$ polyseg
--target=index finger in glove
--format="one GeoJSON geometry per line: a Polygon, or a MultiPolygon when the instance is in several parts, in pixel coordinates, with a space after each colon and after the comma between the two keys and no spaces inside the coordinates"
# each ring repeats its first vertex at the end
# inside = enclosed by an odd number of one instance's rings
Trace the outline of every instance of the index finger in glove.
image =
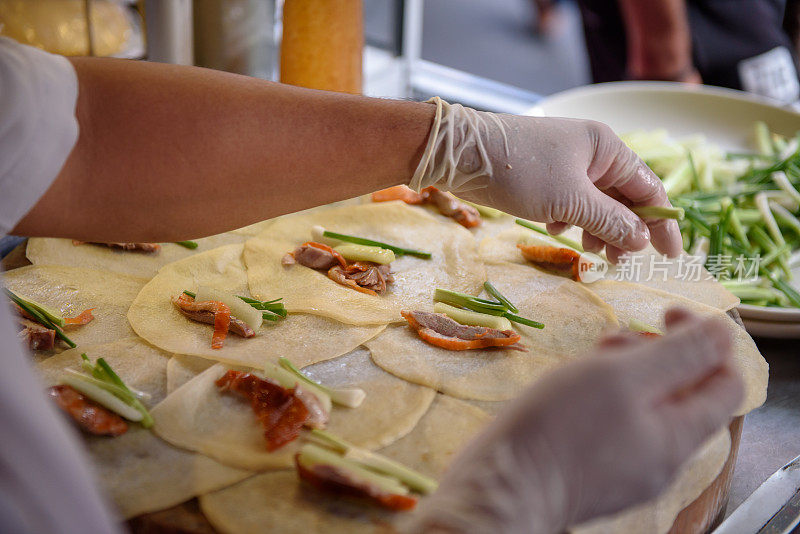
{"type": "Polygon", "coordinates": [[[644,354],[640,351],[632,364],[637,377],[646,387],[647,394],[656,400],[672,396],[684,389],[695,385],[725,365],[730,359],[732,347],[731,337],[724,323],[719,319],[711,317],[683,321],[659,339],[652,340],[644,354]]]}
{"type": "MultiPolygon", "coordinates": [[[[634,206],[671,206],[661,180],[653,172],[640,158],[617,137],[615,135],[610,142],[614,153],[608,167],[599,177],[593,178],[590,168],[590,178],[600,190],[613,189],[620,194],[634,206]]],[[[658,251],[671,257],[678,255],[682,248],[682,241],[677,222],[673,220],[651,219],[646,221],[651,231],[651,242],[658,251]]]]}

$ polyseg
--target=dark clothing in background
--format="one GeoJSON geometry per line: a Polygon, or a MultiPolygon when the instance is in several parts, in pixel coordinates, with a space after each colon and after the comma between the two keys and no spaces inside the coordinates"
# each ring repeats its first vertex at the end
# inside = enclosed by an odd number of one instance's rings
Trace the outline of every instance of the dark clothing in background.
{"type": "MultiPolygon", "coordinates": [[[[693,61],[705,84],[742,89],[737,66],[739,62],[781,46],[790,50],[797,66],[797,55],[792,40],[787,32],[795,22],[787,13],[787,0],[686,0],[692,39],[693,61]]],[[[623,80],[628,78],[626,70],[626,34],[623,20],[617,0],[578,0],[583,20],[586,41],[594,82],[623,80]]],[[[788,12],[796,12],[797,0],[788,0],[791,5],[788,12]]]]}

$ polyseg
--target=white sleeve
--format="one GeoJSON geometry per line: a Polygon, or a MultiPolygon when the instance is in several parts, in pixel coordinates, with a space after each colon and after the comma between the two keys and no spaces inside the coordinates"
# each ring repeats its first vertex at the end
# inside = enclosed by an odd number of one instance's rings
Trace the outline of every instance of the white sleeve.
{"type": "MultiPolygon", "coordinates": [[[[0,411],[0,533],[115,533],[119,530],[93,480],[79,439],[44,393],[44,388],[33,372],[27,355],[23,353],[13,329],[10,310],[3,297],[0,301],[0,411]]],[[[27,213],[49,186],[71,151],[78,133],[74,112],[77,93],[76,73],[65,59],[0,38],[0,235],[5,234],[27,213]]]]}
{"type": "Polygon", "coordinates": [[[0,38],[0,236],[7,234],[32,207],[45,192],[59,172],[70,153],[78,137],[78,125],[75,115],[78,86],[76,74],[70,63],[63,57],[47,53],[32,47],[21,45],[7,38],[0,38]]]}

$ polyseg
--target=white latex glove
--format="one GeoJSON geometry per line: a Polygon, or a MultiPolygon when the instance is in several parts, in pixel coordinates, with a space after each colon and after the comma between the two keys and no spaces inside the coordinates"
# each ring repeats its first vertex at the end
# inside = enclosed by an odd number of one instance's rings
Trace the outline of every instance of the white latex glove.
{"type": "Polygon", "coordinates": [[[410,531],[487,533],[560,532],[571,525],[617,511],[657,496],[697,447],[727,423],[744,396],[740,377],[731,367],[731,340],[724,324],[716,318],[702,318],[681,310],[671,310],[666,317],[668,332],[660,339],[620,335],[609,338],[589,357],[560,369],[537,383],[509,407],[454,461],[443,478],[438,491],[422,504],[418,518],[410,531]]]}
{"type": "Polygon", "coordinates": [[[437,111],[426,149],[410,185],[415,190],[434,185],[440,189],[452,191],[472,201],[490,205],[514,215],[547,223],[550,233],[559,233],[572,224],[584,228],[583,244],[586,250],[597,253],[605,246],[610,261],[615,262],[624,251],[641,250],[651,240],[656,249],[672,257],[680,253],[682,244],[677,222],[673,220],[651,220],[646,223],[626,207],[636,205],[670,206],[667,196],[660,180],[605,124],[591,121],[569,119],[528,117],[482,112],[433,98],[437,111]]]}

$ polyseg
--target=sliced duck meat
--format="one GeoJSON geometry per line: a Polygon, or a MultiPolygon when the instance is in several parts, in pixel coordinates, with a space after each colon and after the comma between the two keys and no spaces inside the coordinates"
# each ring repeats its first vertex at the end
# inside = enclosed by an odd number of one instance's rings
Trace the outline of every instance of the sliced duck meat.
{"type": "Polygon", "coordinates": [[[282,259],[282,264],[285,266],[297,263],[316,270],[327,270],[337,265],[344,267],[347,261],[337,252],[327,245],[314,242],[308,242],[301,245],[291,252],[286,254],[282,259]]]}
{"type": "Polygon", "coordinates": [[[401,495],[388,493],[365,480],[357,479],[349,473],[346,469],[335,466],[323,464],[317,464],[309,466],[304,466],[299,459],[301,454],[296,454],[295,459],[298,474],[300,478],[320,490],[340,495],[367,499],[383,507],[393,511],[405,511],[413,509],[417,503],[417,498],[409,495],[401,495]]]}
{"type": "Polygon", "coordinates": [[[450,193],[441,191],[434,187],[423,188],[422,194],[427,196],[428,202],[434,205],[442,215],[452,218],[461,225],[467,228],[472,228],[481,224],[481,220],[480,215],[476,208],[461,201],[450,193]]]}
{"type": "Polygon", "coordinates": [[[518,343],[522,337],[512,330],[499,330],[486,327],[462,325],[444,314],[418,311],[402,311],[401,315],[405,318],[411,328],[416,331],[420,338],[433,345],[450,350],[464,350],[488,348],[504,348],[525,351],[528,349],[518,343]]]}
{"type": "Polygon", "coordinates": [[[90,434],[102,436],[118,436],[125,433],[128,429],[128,424],[122,417],[95,402],[68,385],[58,385],[48,388],[48,395],[55,400],[56,404],[84,431],[90,434]]]}
{"type": "Polygon", "coordinates": [[[405,185],[395,186],[372,193],[372,202],[382,202],[398,200],[405,202],[407,204],[421,204],[427,202],[427,195],[418,193],[405,185]]]}
{"type": "Polygon", "coordinates": [[[297,388],[287,389],[269,380],[263,379],[251,373],[233,370],[229,370],[215,382],[222,392],[231,391],[249,400],[252,408],[263,427],[268,452],[278,449],[297,438],[303,426],[308,422],[310,415],[308,408],[296,394],[297,388]]]}
{"type": "Polygon", "coordinates": [[[387,284],[393,282],[394,280],[389,266],[365,261],[359,261],[347,265],[347,267],[334,266],[328,272],[328,277],[340,284],[350,287],[364,293],[372,295],[376,295],[386,290],[387,284]]]}
{"type": "MultiPolygon", "coordinates": [[[[206,301],[196,302],[194,298],[183,293],[176,297],[172,297],[172,302],[182,314],[191,319],[198,322],[209,324],[217,326],[217,313],[220,303],[213,301],[206,301]]],[[[244,322],[231,315],[226,331],[231,332],[242,337],[249,338],[255,336],[255,331],[244,322]]]]}
{"type": "Polygon", "coordinates": [[[523,257],[541,269],[557,274],[568,277],[576,281],[580,281],[580,254],[572,249],[543,245],[528,245],[518,244],[517,246],[522,253],[523,257]]]}
{"type": "Polygon", "coordinates": [[[405,185],[399,185],[372,193],[372,202],[382,202],[399,200],[411,205],[428,204],[434,205],[442,215],[452,218],[466,228],[472,228],[481,225],[481,218],[477,209],[461,201],[449,192],[442,191],[432,186],[428,187],[417,193],[405,185]]]}
{"type": "Polygon", "coordinates": [[[115,242],[111,243],[93,242],[88,242],[73,240],[73,245],[78,246],[86,243],[101,246],[105,246],[111,248],[115,248],[127,251],[139,251],[145,253],[156,253],[160,251],[161,245],[157,243],[146,243],[142,242],[138,243],[133,242],[129,243],[115,242]]]}
{"type": "Polygon", "coordinates": [[[65,326],[79,326],[87,324],[95,319],[92,313],[94,308],[90,308],[83,311],[77,316],[72,318],[64,318],[65,326]]]}
{"type": "Polygon", "coordinates": [[[49,350],[54,348],[56,332],[32,320],[22,317],[18,317],[17,320],[19,328],[18,336],[20,340],[32,350],[49,350]]]}

